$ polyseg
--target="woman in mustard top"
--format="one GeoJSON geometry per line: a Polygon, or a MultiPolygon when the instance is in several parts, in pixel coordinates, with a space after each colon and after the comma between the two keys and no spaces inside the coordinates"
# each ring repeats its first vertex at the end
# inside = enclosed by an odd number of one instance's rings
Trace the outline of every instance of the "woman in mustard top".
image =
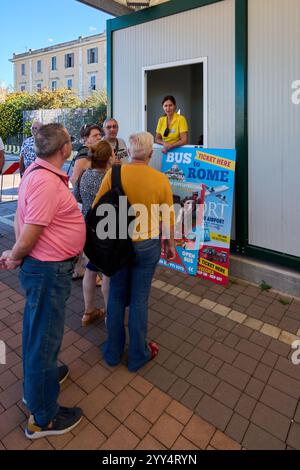
{"type": "Polygon", "coordinates": [[[169,95],[163,99],[162,104],[165,115],[159,119],[156,131],[156,137],[155,141],[164,147],[162,151],[163,153],[167,153],[170,149],[181,146],[186,145],[188,141],[188,125],[185,117],[176,113],[176,101],[174,97],[169,95]]]}

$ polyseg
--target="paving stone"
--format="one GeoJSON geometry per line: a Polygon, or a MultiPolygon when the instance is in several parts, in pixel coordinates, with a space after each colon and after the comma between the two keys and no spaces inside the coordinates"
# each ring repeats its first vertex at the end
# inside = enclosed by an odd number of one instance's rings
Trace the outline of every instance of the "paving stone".
{"type": "Polygon", "coordinates": [[[199,449],[204,449],[206,448],[215,432],[215,428],[206,422],[198,416],[193,415],[193,416],[184,429],[182,435],[191,442],[199,449]]]}
{"type": "Polygon", "coordinates": [[[124,425],[134,433],[138,438],[143,439],[146,435],[151,427],[151,423],[138,413],[137,414],[134,410],[128,417],[124,423],[124,425]]]}
{"type": "Polygon", "coordinates": [[[211,323],[206,322],[201,319],[199,319],[193,324],[193,328],[200,333],[208,336],[209,337],[213,335],[216,332],[217,328],[216,326],[209,324],[211,323]]]}
{"type": "Polygon", "coordinates": [[[295,449],[299,450],[300,448],[300,425],[296,423],[292,423],[287,440],[287,444],[288,444],[295,449]]]}
{"type": "Polygon", "coordinates": [[[280,356],[275,366],[275,369],[278,370],[283,373],[296,380],[300,381],[300,369],[298,365],[294,365],[291,361],[280,356]]]}
{"type": "Polygon", "coordinates": [[[186,357],[186,359],[194,364],[199,367],[204,367],[207,363],[208,361],[211,357],[211,355],[198,348],[194,348],[186,357]]]}
{"type": "Polygon", "coordinates": [[[78,433],[64,448],[64,450],[95,450],[99,448],[106,440],[106,438],[103,433],[101,433],[92,423],[88,423],[81,432],[78,433]]]}
{"type": "Polygon", "coordinates": [[[230,348],[220,343],[215,343],[210,349],[209,351],[211,354],[225,362],[232,363],[238,355],[238,353],[230,348]]]}
{"type": "Polygon", "coordinates": [[[293,418],[296,408],[297,404],[297,400],[293,398],[287,396],[281,392],[267,385],[260,399],[260,401],[274,410],[278,411],[286,417],[293,418]]]}
{"type": "Polygon", "coordinates": [[[196,413],[220,430],[224,431],[233,413],[232,409],[222,404],[216,400],[205,394],[199,403],[196,408],[196,413]]]}
{"type": "Polygon", "coordinates": [[[106,410],[122,422],[127,418],[132,411],[136,409],[137,405],[143,400],[143,396],[136,391],[132,387],[127,386],[106,406],[106,410]]]}
{"type": "MultiPolygon", "coordinates": [[[[10,370],[8,370],[6,371],[0,375],[0,386],[3,390],[6,389],[16,383],[18,379],[17,378],[10,370]]],[[[1,393],[0,396],[1,398],[1,393]]]]}
{"type": "Polygon", "coordinates": [[[240,390],[244,390],[250,378],[250,375],[236,368],[229,364],[224,364],[223,366],[217,374],[220,379],[224,380],[228,383],[237,388],[240,390]]]}
{"type": "Polygon", "coordinates": [[[238,443],[219,431],[217,430],[210,443],[211,446],[218,450],[239,450],[242,448],[241,447],[238,443]]]}
{"type": "Polygon", "coordinates": [[[141,450],[148,451],[149,449],[154,450],[164,450],[166,449],[164,445],[163,447],[163,444],[156,440],[155,438],[148,434],[149,435],[146,435],[142,441],[137,445],[136,450],[141,450]]]}
{"type": "Polygon", "coordinates": [[[224,341],[224,345],[225,345],[231,348],[235,348],[238,343],[240,340],[240,338],[236,335],[232,333],[230,333],[226,338],[224,341]]]}
{"type": "Polygon", "coordinates": [[[191,334],[193,330],[192,329],[177,322],[172,322],[172,323],[168,328],[168,332],[184,340],[191,335],[191,334]]]}
{"type": "Polygon", "coordinates": [[[90,369],[77,380],[78,385],[86,392],[88,393],[94,389],[98,385],[101,383],[110,375],[108,371],[103,367],[99,364],[97,364],[90,369]]]}
{"type": "Polygon", "coordinates": [[[25,420],[25,416],[17,406],[18,405],[15,405],[5,411],[1,414],[0,427],[0,439],[1,439],[7,435],[25,420]]]}
{"type": "Polygon", "coordinates": [[[180,361],[182,362],[177,366],[176,371],[176,375],[183,379],[190,373],[194,366],[194,364],[184,359],[184,360],[180,361]]]}
{"type": "Polygon", "coordinates": [[[2,392],[0,394],[0,402],[5,409],[8,409],[22,398],[23,390],[21,381],[17,381],[11,385],[2,392]]]}
{"type": "Polygon", "coordinates": [[[203,336],[200,332],[194,331],[193,331],[191,335],[186,339],[187,342],[193,345],[198,345],[198,344],[203,336]]]}
{"type": "Polygon", "coordinates": [[[167,395],[159,390],[155,388],[150,391],[150,392],[138,406],[135,410],[138,412],[148,420],[153,424],[163,412],[167,408],[171,401],[171,398],[167,395]]]}
{"type": "Polygon", "coordinates": [[[177,352],[175,351],[178,349],[182,342],[181,338],[178,337],[166,331],[165,331],[160,335],[158,336],[157,341],[158,343],[163,344],[165,348],[170,349],[168,350],[177,352]]]}
{"type": "Polygon", "coordinates": [[[231,320],[226,317],[227,318],[220,318],[220,319],[216,324],[217,327],[227,330],[230,334],[234,328],[235,328],[236,324],[233,320],[231,320]]]}
{"type": "Polygon", "coordinates": [[[178,450],[190,451],[194,450],[198,450],[198,448],[187,439],[180,435],[172,447],[172,449],[173,451],[178,450]]]}
{"type": "Polygon", "coordinates": [[[120,425],[120,421],[113,416],[104,409],[93,419],[93,423],[105,436],[109,437],[120,425]]]}
{"type": "Polygon", "coordinates": [[[211,310],[207,310],[202,316],[202,318],[203,320],[212,324],[214,324],[220,319],[220,315],[211,310]]]}
{"type": "Polygon", "coordinates": [[[107,377],[103,383],[103,385],[111,390],[114,394],[118,394],[122,389],[132,381],[134,377],[133,374],[123,368],[119,368],[108,377],[107,377]]]}
{"type": "Polygon", "coordinates": [[[226,435],[227,435],[237,442],[241,443],[242,442],[246,432],[249,425],[249,421],[237,413],[234,413],[226,429],[226,435]]]}
{"type": "Polygon", "coordinates": [[[189,388],[189,384],[184,380],[179,378],[176,381],[170,388],[168,391],[168,394],[173,398],[177,400],[180,400],[184,395],[189,388]]]}
{"type": "Polygon", "coordinates": [[[250,424],[243,441],[243,446],[250,450],[285,450],[285,443],[281,441],[272,435],[261,428],[254,425],[255,424],[250,424]]]}
{"type": "Polygon", "coordinates": [[[158,387],[162,390],[164,391],[168,391],[171,386],[173,385],[177,378],[175,374],[166,370],[166,369],[157,364],[155,364],[151,369],[145,376],[145,378],[158,387]]]}
{"type": "Polygon", "coordinates": [[[245,320],[247,317],[246,315],[238,311],[232,310],[231,310],[229,314],[228,313],[227,318],[232,320],[238,323],[242,324],[245,320]]]}
{"type": "Polygon", "coordinates": [[[166,410],[167,413],[172,416],[182,424],[185,425],[188,423],[193,414],[193,412],[189,409],[181,404],[177,401],[173,400],[170,404],[166,410]]]}
{"type": "Polygon", "coordinates": [[[164,413],[158,420],[150,430],[150,434],[160,442],[167,448],[171,448],[174,443],[181,433],[184,426],[168,414],[164,413]]]}
{"type": "Polygon", "coordinates": [[[187,378],[187,381],[204,392],[209,394],[213,393],[220,381],[218,378],[211,374],[197,367],[195,367],[192,371],[187,378]]]}
{"type": "Polygon", "coordinates": [[[224,363],[224,362],[219,359],[215,357],[211,357],[211,358],[206,365],[205,368],[206,371],[212,374],[217,374],[217,373],[220,369],[224,363]]]}
{"type": "Polygon", "coordinates": [[[266,351],[262,357],[261,360],[262,363],[269,366],[273,368],[277,361],[278,357],[278,355],[270,351],[266,351]]]}
{"type": "Polygon", "coordinates": [[[114,397],[113,393],[101,384],[95,389],[80,402],[79,405],[84,411],[85,416],[90,420],[97,416],[102,409],[106,407],[106,406],[114,397]]]}
{"type": "Polygon", "coordinates": [[[219,327],[215,333],[214,333],[212,337],[216,342],[221,343],[225,340],[228,335],[228,331],[224,330],[220,328],[219,327]]]}
{"type": "Polygon", "coordinates": [[[233,365],[238,368],[248,373],[248,374],[252,375],[256,368],[258,363],[259,362],[255,360],[244,354],[240,353],[234,362],[233,365]]]}
{"type": "Polygon", "coordinates": [[[272,372],[272,368],[263,364],[260,363],[257,367],[254,373],[254,377],[266,383],[267,383],[269,379],[272,372]]]}
{"type": "MultiPolygon", "coordinates": [[[[244,322],[243,324],[248,327],[254,330],[260,331],[261,327],[263,326],[263,322],[260,321],[255,318],[248,317],[244,322]]],[[[250,312],[246,312],[250,315],[252,314],[250,312]]],[[[257,308],[259,308],[258,306],[257,308]]]]}
{"type": "Polygon", "coordinates": [[[300,382],[293,379],[288,376],[277,371],[273,371],[269,380],[269,385],[273,387],[294,398],[299,399],[300,393],[300,382]]]}
{"type": "Polygon", "coordinates": [[[247,385],[245,389],[245,393],[246,393],[253,398],[258,399],[259,399],[265,386],[265,383],[257,379],[252,377],[247,385]]]}
{"type": "Polygon", "coordinates": [[[285,344],[280,341],[273,339],[270,344],[269,347],[269,349],[270,351],[275,353],[284,357],[286,357],[289,355],[290,351],[291,350],[290,345],[285,344]]]}
{"type": "Polygon", "coordinates": [[[251,418],[251,421],[282,441],[285,442],[287,437],[290,426],[290,419],[280,414],[276,411],[268,407],[261,403],[258,403],[255,409],[251,418]]]}
{"type": "Polygon", "coordinates": [[[260,360],[263,355],[265,351],[265,349],[247,340],[243,339],[237,344],[236,348],[237,350],[253,358],[253,359],[260,360]]]}
{"type": "Polygon", "coordinates": [[[180,401],[181,401],[182,404],[191,409],[194,410],[202,397],[205,394],[198,389],[198,388],[191,386],[180,401]]]}
{"type": "Polygon", "coordinates": [[[296,335],[298,331],[299,327],[299,319],[295,320],[290,318],[284,317],[279,324],[279,328],[283,330],[287,331],[296,335]]]}
{"type": "Polygon", "coordinates": [[[27,449],[30,445],[31,444],[29,440],[25,437],[24,431],[22,430],[20,426],[17,427],[5,437],[1,440],[7,450],[12,450],[14,451],[23,450],[27,449]]]}
{"type": "Polygon", "coordinates": [[[233,387],[225,382],[221,382],[218,386],[213,395],[214,398],[225,405],[231,408],[234,408],[240,397],[241,393],[239,390],[233,387]]]}
{"type": "Polygon", "coordinates": [[[203,336],[199,342],[197,346],[204,351],[208,351],[212,346],[215,342],[210,338],[206,336],[203,336]]]}
{"type": "Polygon", "coordinates": [[[60,394],[60,398],[59,399],[62,406],[66,406],[70,407],[78,405],[78,403],[82,400],[87,396],[85,392],[76,384],[72,383],[67,385],[67,387],[62,390],[60,394]]]}
{"type": "Polygon", "coordinates": [[[217,313],[217,314],[222,316],[225,317],[228,315],[231,310],[230,308],[220,304],[218,304],[213,308],[213,312],[217,313]]]}
{"type": "Polygon", "coordinates": [[[126,427],[120,424],[120,427],[115,431],[113,433],[104,443],[100,448],[102,450],[132,450],[136,448],[140,441],[137,436],[136,436],[126,427]]]}
{"type": "Polygon", "coordinates": [[[180,347],[177,349],[176,353],[184,358],[193,350],[193,346],[191,344],[183,343],[182,343],[180,347]]]}

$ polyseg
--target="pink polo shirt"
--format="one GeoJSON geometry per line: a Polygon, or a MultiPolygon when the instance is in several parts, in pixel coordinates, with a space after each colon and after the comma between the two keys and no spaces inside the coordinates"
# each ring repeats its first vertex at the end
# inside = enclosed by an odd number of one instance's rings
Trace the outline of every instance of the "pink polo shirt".
{"type": "Polygon", "coordinates": [[[83,250],[86,234],[85,223],[76,201],[68,187],[68,183],[69,177],[62,171],[43,159],[37,158],[33,164],[26,171],[23,177],[19,188],[18,209],[18,220],[20,233],[24,224],[40,225],[45,227],[35,246],[28,255],[41,261],[62,261],[73,257],[77,255],[83,250]],[[32,171],[35,166],[41,166],[52,171],[40,169],[32,171]]]}

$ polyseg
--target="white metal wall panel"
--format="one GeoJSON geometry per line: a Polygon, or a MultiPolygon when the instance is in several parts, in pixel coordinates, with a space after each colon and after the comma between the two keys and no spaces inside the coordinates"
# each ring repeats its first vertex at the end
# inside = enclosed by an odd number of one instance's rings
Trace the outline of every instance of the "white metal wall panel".
{"type": "Polygon", "coordinates": [[[299,50],[300,38],[300,0],[249,0],[249,164],[249,244],[293,255],[300,256],[300,245],[299,241],[300,221],[300,105],[292,104],[292,82],[300,79],[300,54],[299,50]]]}
{"type": "Polygon", "coordinates": [[[142,68],[153,65],[162,64],[203,57],[208,57],[208,143],[210,147],[234,148],[235,144],[235,45],[234,0],[224,0],[224,1],[132,27],[117,31],[113,33],[113,114],[120,122],[120,134],[127,140],[129,133],[142,129],[142,68]]]}

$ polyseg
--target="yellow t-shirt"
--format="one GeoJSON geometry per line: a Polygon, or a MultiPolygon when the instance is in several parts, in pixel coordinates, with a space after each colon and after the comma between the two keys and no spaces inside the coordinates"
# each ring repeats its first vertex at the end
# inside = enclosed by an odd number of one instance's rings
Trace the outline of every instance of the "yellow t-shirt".
{"type": "Polygon", "coordinates": [[[180,134],[184,132],[188,132],[188,126],[186,118],[178,113],[174,113],[173,119],[169,128],[170,131],[168,136],[164,138],[164,134],[167,127],[167,116],[163,116],[159,119],[156,131],[156,133],[161,135],[163,141],[172,144],[176,143],[180,138],[180,134]]]}
{"type": "MultiPolygon", "coordinates": [[[[139,241],[158,237],[160,233],[160,223],[174,225],[173,197],[171,187],[167,176],[149,166],[141,164],[123,164],[121,171],[121,180],[123,189],[131,206],[133,206],[136,217],[132,240],[139,241]],[[158,211],[159,205],[165,205],[163,212],[158,211]],[[138,205],[143,205],[143,207],[138,207],[138,205]]],[[[94,201],[93,207],[105,193],[111,189],[111,169],[106,174],[94,201]]]]}

